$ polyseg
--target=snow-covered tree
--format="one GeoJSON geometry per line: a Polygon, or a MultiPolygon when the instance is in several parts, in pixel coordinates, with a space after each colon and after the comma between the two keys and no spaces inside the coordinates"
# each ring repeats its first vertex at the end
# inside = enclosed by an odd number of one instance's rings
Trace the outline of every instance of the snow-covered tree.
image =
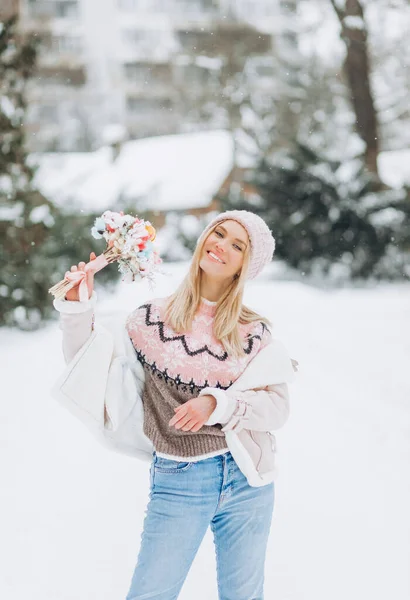
{"type": "Polygon", "coordinates": [[[257,170],[250,174],[249,181],[257,189],[257,194],[234,196],[223,199],[223,207],[252,210],[260,214],[275,233],[277,240],[276,256],[303,273],[329,274],[343,279],[377,277],[410,279],[410,270],[407,265],[410,249],[410,206],[403,191],[386,191],[376,193],[373,189],[371,176],[360,158],[343,161],[332,161],[300,144],[295,151],[277,155],[271,162],[263,161],[257,170]]]}
{"type": "MultiPolygon", "coordinates": [[[[35,328],[52,310],[51,296],[47,293],[50,286],[61,278],[69,265],[82,259],[87,259],[91,250],[104,250],[92,241],[89,231],[94,216],[63,214],[34,187],[33,182],[34,171],[29,165],[25,148],[24,121],[26,110],[25,91],[27,83],[35,68],[37,39],[22,35],[18,25],[18,19],[14,16],[0,23],[0,242],[0,325],[18,325],[24,328],[35,328]]],[[[102,278],[109,276],[109,269],[102,278]]]]}
{"type": "Polygon", "coordinates": [[[410,29],[410,3],[406,0],[380,0],[376,3],[367,2],[366,7],[367,20],[369,24],[369,49],[371,54],[373,70],[372,79],[376,108],[378,113],[381,150],[396,150],[410,147],[410,105],[409,101],[410,91],[410,45],[408,41],[408,33],[410,29]]]}
{"type": "Polygon", "coordinates": [[[39,255],[43,246],[50,236],[50,229],[54,224],[55,208],[32,186],[33,170],[28,166],[24,142],[25,89],[27,82],[35,67],[36,55],[36,41],[32,38],[23,36],[18,29],[18,21],[15,15],[0,24],[0,136],[1,142],[0,165],[0,221],[1,257],[2,267],[0,275],[0,323],[18,323],[25,327],[36,326],[44,314],[50,275],[46,264],[39,264],[39,255]]]}

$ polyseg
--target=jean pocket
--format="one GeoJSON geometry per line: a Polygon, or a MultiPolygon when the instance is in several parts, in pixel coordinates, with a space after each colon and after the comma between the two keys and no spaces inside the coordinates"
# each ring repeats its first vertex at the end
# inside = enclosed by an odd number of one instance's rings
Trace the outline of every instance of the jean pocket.
{"type": "Polygon", "coordinates": [[[156,456],[154,464],[154,468],[156,472],[168,474],[184,472],[191,468],[194,464],[193,462],[186,462],[167,459],[160,457],[156,456]]]}

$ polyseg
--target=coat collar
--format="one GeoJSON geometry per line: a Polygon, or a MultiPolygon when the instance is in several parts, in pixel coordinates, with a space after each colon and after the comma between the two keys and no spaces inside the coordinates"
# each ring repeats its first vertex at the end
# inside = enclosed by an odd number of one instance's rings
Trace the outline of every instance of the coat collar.
{"type": "Polygon", "coordinates": [[[258,352],[248,365],[242,374],[232,385],[230,389],[239,391],[243,391],[276,384],[285,383],[292,383],[295,379],[296,362],[290,359],[286,350],[282,343],[277,340],[274,340],[264,348],[258,352]]]}

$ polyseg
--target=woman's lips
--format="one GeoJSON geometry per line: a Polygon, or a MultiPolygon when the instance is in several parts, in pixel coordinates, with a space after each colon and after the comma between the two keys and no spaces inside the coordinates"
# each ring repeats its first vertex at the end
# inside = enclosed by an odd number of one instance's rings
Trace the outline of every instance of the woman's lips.
{"type": "Polygon", "coordinates": [[[217,255],[211,251],[207,251],[208,256],[212,261],[217,263],[220,264],[226,264],[220,259],[218,260],[219,257],[217,257],[217,255]],[[216,256],[217,258],[215,258],[216,256]]]}

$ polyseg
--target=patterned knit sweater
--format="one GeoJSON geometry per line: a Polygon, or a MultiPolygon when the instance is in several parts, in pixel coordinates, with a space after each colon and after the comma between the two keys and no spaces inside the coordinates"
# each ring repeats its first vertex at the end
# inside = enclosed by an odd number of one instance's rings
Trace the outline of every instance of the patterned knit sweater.
{"type": "Polygon", "coordinates": [[[139,307],[127,317],[126,327],[138,358],[144,368],[146,378],[143,395],[144,415],[144,433],[149,437],[158,453],[176,457],[201,457],[220,453],[227,448],[222,425],[204,426],[197,432],[178,430],[168,424],[174,414],[174,408],[199,395],[200,391],[206,387],[217,387],[226,389],[240,376],[257,352],[270,341],[270,333],[262,322],[239,325],[245,352],[244,356],[239,358],[229,356],[213,334],[213,324],[215,312],[215,304],[203,299],[193,321],[191,332],[182,335],[175,332],[163,322],[167,298],[153,300],[139,307]]]}

